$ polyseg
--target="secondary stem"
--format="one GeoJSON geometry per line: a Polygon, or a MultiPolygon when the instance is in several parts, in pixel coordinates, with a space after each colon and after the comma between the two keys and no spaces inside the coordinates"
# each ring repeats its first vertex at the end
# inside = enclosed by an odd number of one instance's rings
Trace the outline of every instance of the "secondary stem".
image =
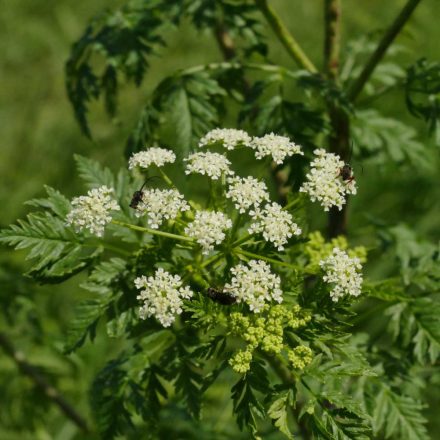
{"type": "Polygon", "coordinates": [[[287,267],[296,271],[298,267],[286,262],[261,255],[257,254],[241,249],[236,249],[234,252],[248,257],[266,261],[280,266],[287,267]]]}
{"type": "Polygon", "coordinates": [[[192,238],[175,234],[170,233],[143,227],[122,222],[116,220],[112,220],[112,223],[132,230],[149,233],[149,234],[168,238],[179,241],[193,242],[194,240],[192,238]]]}
{"type": "Polygon", "coordinates": [[[298,43],[290,33],[285,25],[280,18],[266,0],[254,0],[265,17],[274,32],[287,51],[300,67],[301,67],[312,73],[317,73],[318,70],[304,52],[298,43]]]}
{"type": "Polygon", "coordinates": [[[65,399],[40,373],[37,368],[27,361],[23,353],[17,350],[9,339],[4,333],[0,333],[0,345],[4,351],[15,363],[22,373],[29,377],[34,382],[37,387],[43,391],[47,398],[53,401],[69,419],[73,421],[83,432],[90,432],[86,421],[65,399]]]}
{"type": "Polygon", "coordinates": [[[421,0],[409,0],[385,33],[378,45],[376,49],[370,57],[356,80],[352,84],[348,91],[348,96],[350,100],[355,101],[378,64],[384,56],[386,52],[402,29],[411,16],[413,12],[421,0]]]}

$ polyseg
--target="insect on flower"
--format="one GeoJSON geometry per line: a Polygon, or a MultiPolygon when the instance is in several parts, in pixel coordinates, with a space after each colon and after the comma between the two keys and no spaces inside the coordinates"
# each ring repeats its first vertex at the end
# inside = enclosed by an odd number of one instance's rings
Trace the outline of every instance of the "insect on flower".
{"type": "Polygon", "coordinates": [[[206,293],[209,298],[215,302],[219,303],[223,305],[231,305],[235,303],[236,303],[236,298],[230,294],[227,290],[223,289],[219,289],[211,287],[209,287],[206,293]]]}
{"type": "Polygon", "coordinates": [[[143,190],[146,184],[150,181],[158,177],[159,176],[154,176],[147,178],[143,184],[140,189],[134,192],[130,203],[130,208],[136,209],[141,202],[142,202],[143,196],[143,190]]]}
{"type": "Polygon", "coordinates": [[[348,162],[343,163],[345,164],[340,168],[338,176],[339,176],[343,179],[341,180],[347,184],[351,183],[355,178],[353,171],[353,169],[349,162],[350,162],[353,154],[353,148],[354,144],[352,141],[348,159],[348,162]]]}

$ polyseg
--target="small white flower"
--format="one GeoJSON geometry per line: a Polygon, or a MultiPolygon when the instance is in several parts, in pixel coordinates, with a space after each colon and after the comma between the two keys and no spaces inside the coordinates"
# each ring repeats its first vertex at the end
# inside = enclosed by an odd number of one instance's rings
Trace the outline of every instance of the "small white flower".
{"type": "Polygon", "coordinates": [[[157,229],[166,220],[174,220],[180,213],[190,209],[189,204],[184,199],[183,195],[174,189],[165,190],[155,189],[148,189],[143,191],[142,200],[138,205],[136,209],[136,216],[141,217],[139,216],[148,215],[147,223],[153,229],[157,229]]]}
{"type": "Polygon", "coordinates": [[[203,211],[196,211],[195,218],[185,229],[185,233],[190,237],[195,238],[197,242],[201,245],[203,254],[206,254],[213,249],[215,244],[219,244],[224,240],[226,235],[224,231],[232,227],[232,222],[223,212],[203,211]]]}
{"type": "Polygon", "coordinates": [[[137,166],[141,168],[148,168],[152,164],[160,167],[168,163],[172,163],[176,160],[176,155],[170,150],[165,149],[156,147],[154,147],[147,150],[138,152],[133,154],[129,160],[129,169],[132,169],[137,166]]]}
{"type": "Polygon", "coordinates": [[[344,162],[336,155],[332,153],[328,153],[323,149],[318,149],[313,152],[317,156],[311,163],[311,169],[307,176],[307,180],[298,191],[308,193],[312,201],[318,201],[323,206],[325,211],[329,211],[332,206],[336,206],[340,211],[345,203],[347,194],[356,194],[356,185],[355,181],[345,182],[340,178],[340,169],[344,166],[344,162]]]}
{"type": "Polygon", "coordinates": [[[285,159],[295,154],[305,154],[301,151],[301,147],[293,142],[289,138],[271,133],[261,137],[254,137],[250,146],[255,150],[255,155],[257,159],[261,159],[266,156],[272,156],[273,161],[278,164],[282,164],[285,159]]]}
{"type": "Polygon", "coordinates": [[[352,258],[344,251],[336,247],[333,250],[331,255],[325,259],[320,261],[320,265],[326,274],[322,277],[325,282],[333,285],[333,288],[330,293],[331,299],[336,302],[345,295],[349,295],[357,297],[361,294],[361,291],[363,279],[362,274],[358,272],[363,268],[358,257],[352,258]]]}
{"type": "Polygon", "coordinates": [[[250,214],[256,221],[252,223],[249,229],[249,233],[262,233],[265,240],[273,243],[280,251],[284,249],[284,245],[288,242],[288,239],[294,235],[300,235],[302,231],[294,221],[290,213],[282,209],[281,205],[274,202],[273,203],[265,206],[263,210],[250,211],[250,214]]]}
{"type": "Polygon", "coordinates": [[[153,316],[165,327],[170,327],[175,320],[175,316],[182,313],[183,299],[188,299],[192,297],[193,293],[189,287],[182,287],[182,282],[180,276],[176,275],[172,275],[160,267],[154,275],[149,277],[143,276],[136,278],[134,282],[137,289],[141,290],[140,294],[136,298],[143,303],[140,309],[140,318],[143,319],[153,316]]]}
{"type": "Polygon", "coordinates": [[[271,272],[268,264],[260,260],[250,260],[247,265],[239,264],[231,269],[233,276],[231,282],[225,285],[225,290],[237,299],[237,302],[243,302],[249,305],[251,311],[257,313],[261,312],[265,304],[273,300],[279,303],[283,300],[282,295],[282,291],[280,287],[281,281],[279,277],[271,272]]]}
{"type": "Polygon", "coordinates": [[[87,228],[91,233],[100,237],[103,235],[105,226],[111,222],[112,218],[109,212],[120,210],[120,208],[116,201],[111,196],[114,191],[106,186],[102,186],[88,191],[87,195],[74,198],[71,203],[73,208],[67,215],[66,220],[66,225],[73,225],[76,231],[81,231],[87,228]]]}
{"type": "Polygon", "coordinates": [[[186,174],[197,173],[208,176],[214,180],[218,180],[222,174],[229,175],[233,174],[229,167],[231,163],[224,155],[211,152],[200,152],[198,153],[193,153],[183,160],[188,162],[185,172],[186,174]]]}
{"type": "Polygon", "coordinates": [[[220,144],[228,150],[232,150],[238,146],[249,146],[251,142],[252,138],[244,130],[230,129],[225,128],[223,129],[217,128],[210,131],[205,136],[200,139],[199,143],[199,147],[204,147],[210,145],[216,144],[220,144]]]}
{"type": "Polygon", "coordinates": [[[264,201],[269,201],[269,194],[265,183],[257,180],[256,178],[250,176],[245,178],[237,177],[233,177],[228,180],[229,188],[225,196],[233,201],[236,208],[241,213],[243,213],[251,207],[257,208],[264,201]]]}

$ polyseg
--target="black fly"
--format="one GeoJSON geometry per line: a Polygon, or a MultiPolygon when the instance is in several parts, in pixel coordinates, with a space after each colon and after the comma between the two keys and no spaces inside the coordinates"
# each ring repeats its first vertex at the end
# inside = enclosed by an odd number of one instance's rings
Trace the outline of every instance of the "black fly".
{"type": "Polygon", "coordinates": [[[231,305],[235,303],[236,303],[236,298],[227,292],[226,291],[210,287],[210,288],[207,289],[207,296],[214,301],[223,305],[231,305]]]}
{"type": "Polygon", "coordinates": [[[147,178],[139,190],[135,191],[132,197],[132,199],[129,206],[135,210],[138,206],[140,202],[141,204],[143,197],[143,189],[148,182],[153,179],[157,177],[158,176],[153,176],[148,178],[147,178]]]}

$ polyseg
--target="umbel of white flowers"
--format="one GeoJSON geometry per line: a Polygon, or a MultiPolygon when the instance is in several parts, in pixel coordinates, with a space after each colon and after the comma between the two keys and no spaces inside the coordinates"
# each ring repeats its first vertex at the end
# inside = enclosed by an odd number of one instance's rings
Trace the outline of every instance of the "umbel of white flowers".
{"type": "Polygon", "coordinates": [[[66,224],[71,225],[79,232],[87,228],[93,234],[99,237],[103,236],[105,227],[112,219],[110,212],[120,210],[120,207],[112,197],[114,190],[105,186],[89,190],[87,195],[74,198],[71,203],[72,209],[68,214],[66,218],[66,224]]]}
{"type": "Polygon", "coordinates": [[[324,208],[325,211],[329,211],[332,206],[336,206],[340,211],[346,202],[346,195],[357,193],[355,180],[348,181],[344,181],[339,177],[344,163],[338,156],[332,153],[328,153],[322,149],[316,149],[314,153],[316,157],[311,164],[311,169],[307,176],[307,180],[298,191],[308,193],[312,201],[319,201],[324,208]]]}
{"type": "MultiPolygon", "coordinates": [[[[231,205],[237,212],[234,217],[247,216],[249,234],[261,237],[279,251],[283,251],[290,238],[303,233],[291,214],[280,205],[271,201],[267,186],[264,182],[252,176],[243,177],[236,175],[231,162],[227,156],[228,151],[237,148],[250,148],[258,159],[269,158],[278,164],[295,155],[303,155],[302,148],[288,138],[271,133],[262,137],[252,137],[242,130],[228,129],[215,129],[205,135],[199,142],[200,148],[223,147],[226,152],[198,151],[185,158],[185,175],[198,174],[215,181],[225,199],[217,205],[225,208],[231,205]]],[[[184,233],[188,239],[201,248],[202,254],[208,254],[224,241],[231,229],[237,230],[240,221],[236,221],[233,228],[232,215],[217,208],[199,210],[177,190],[161,168],[176,161],[176,156],[171,150],[155,147],[134,154],[129,160],[129,170],[157,167],[171,189],[144,189],[136,210],[136,217],[145,218],[150,231],[169,227],[170,221],[177,222],[184,226],[184,233]],[[185,219],[181,214],[193,210],[185,219]]],[[[318,201],[326,211],[335,206],[341,209],[348,194],[356,194],[355,180],[343,181],[340,171],[344,164],[337,155],[319,149],[314,151],[315,158],[300,191],[308,194],[312,201],[318,201]]],[[[176,276],[159,269],[154,276],[137,278],[136,286],[143,289],[138,298],[142,301],[141,314],[143,318],[154,316],[164,325],[171,325],[175,316],[181,312],[182,301],[193,295],[176,276]]],[[[282,294],[279,277],[271,272],[268,264],[259,260],[252,260],[246,265],[241,264],[231,269],[232,278],[225,288],[240,302],[246,303],[252,311],[258,313],[268,301],[282,302],[282,294]]],[[[103,186],[92,190],[87,195],[72,199],[72,209],[67,216],[66,223],[79,232],[85,230],[102,237],[106,225],[112,221],[112,212],[121,209],[112,197],[114,190],[103,186]]],[[[331,297],[335,302],[344,295],[358,296],[361,292],[362,276],[358,272],[361,267],[358,259],[351,259],[341,250],[335,249],[332,255],[320,263],[325,273],[323,280],[332,286],[331,297]]]]}
{"type": "Polygon", "coordinates": [[[331,255],[325,259],[320,261],[320,265],[325,273],[323,280],[327,283],[331,284],[333,288],[330,293],[332,299],[335,303],[341,298],[346,295],[357,297],[361,294],[362,282],[363,280],[361,272],[362,266],[359,258],[356,257],[350,258],[346,252],[336,247],[333,250],[331,255]]]}

